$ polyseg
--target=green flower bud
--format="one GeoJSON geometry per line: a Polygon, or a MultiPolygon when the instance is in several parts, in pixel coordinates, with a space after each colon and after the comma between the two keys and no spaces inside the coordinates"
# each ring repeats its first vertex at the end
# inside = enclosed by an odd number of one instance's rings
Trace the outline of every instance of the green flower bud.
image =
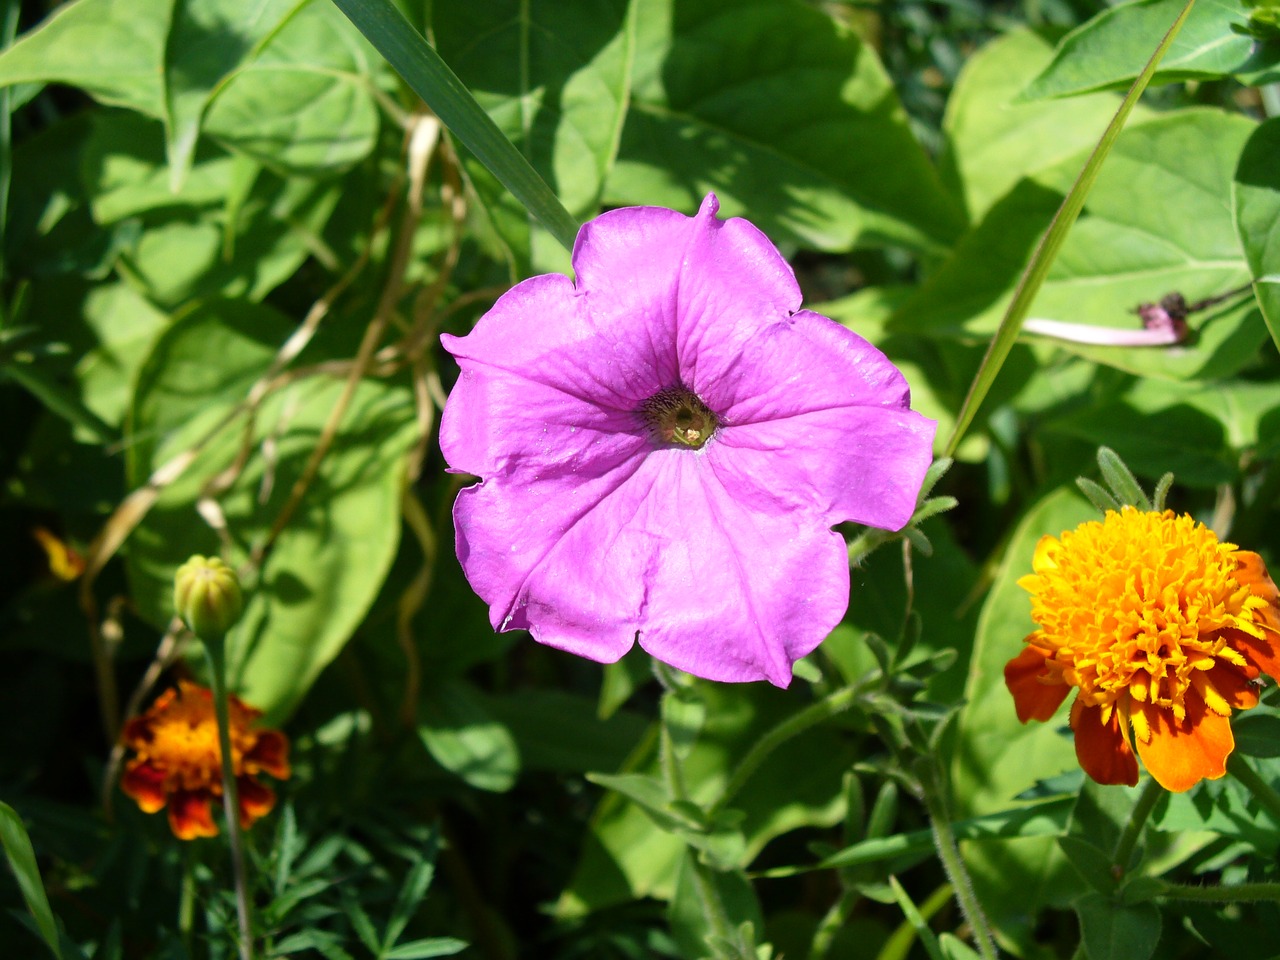
{"type": "Polygon", "coordinates": [[[203,639],[220,639],[239,619],[243,610],[243,598],[238,579],[234,571],[220,559],[195,555],[177,570],[175,577],[174,606],[177,613],[194,633],[203,639]]]}

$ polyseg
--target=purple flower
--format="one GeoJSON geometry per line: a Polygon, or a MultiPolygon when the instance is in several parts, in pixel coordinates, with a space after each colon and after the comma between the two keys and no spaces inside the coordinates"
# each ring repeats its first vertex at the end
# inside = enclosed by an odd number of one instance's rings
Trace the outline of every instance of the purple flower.
{"type": "Polygon", "coordinates": [[[608,211],[580,229],[572,256],[577,284],[562,275],[534,276],[503,295],[467,337],[441,337],[462,368],[442,417],[441,446],[451,469],[483,478],[459,494],[454,510],[457,555],[472,587],[488,603],[495,630],[526,629],[545,644],[603,662],[614,662],[637,642],[658,660],[712,680],[790,682],[793,662],[814,650],[846,612],[850,581],[846,545],[832,525],[845,520],[895,530],[909,521],[930,458],[935,423],[909,410],[909,386],[891,362],[864,339],[825,317],[800,309],[801,293],[787,262],[759,230],[743,219],[718,220],[716,197],[708,196],[695,218],[654,206],[608,211]]]}

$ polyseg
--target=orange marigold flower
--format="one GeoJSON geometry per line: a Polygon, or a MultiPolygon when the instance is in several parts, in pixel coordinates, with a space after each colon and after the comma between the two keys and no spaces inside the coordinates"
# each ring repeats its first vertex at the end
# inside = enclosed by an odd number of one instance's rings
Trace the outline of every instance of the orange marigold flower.
{"type": "Polygon", "coordinates": [[[1017,582],[1032,594],[1032,617],[1040,627],[1026,638],[1026,648],[1006,665],[1004,675],[1021,721],[1050,719],[1074,687],[1078,691],[1070,715],[1077,756],[1084,771],[1098,783],[1135,785],[1139,776],[1135,750],[1154,779],[1170,791],[1185,791],[1203,779],[1221,778],[1234,743],[1229,721],[1232,710],[1249,709],[1258,703],[1256,679],[1263,672],[1280,681],[1280,594],[1258,555],[1219,541],[1214,533],[1190,517],[1125,508],[1055,537],[1045,535],[1036,547],[1032,573],[1017,582]]]}
{"type": "MultiPolygon", "coordinates": [[[[221,755],[215,711],[210,689],[182,680],[178,688],[165,691],[145,713],[129,721],[123,732],[123,745],[135,752],[122,777],[121,788],[147,813],[155,813],[167,806],[171,830],[181,840],[218,834],[212,815],[211,801],[223,802],[221,755]]],[[[290,775],[287,738],[280,731],[259,729],[253,725],[263,712],[246,705],[232,694],[229,699],[230,735],[241,825],[246,828],[274,807],[275,791],[257,781],[256,775],[264,772],[282,780],[290,775]]]]}

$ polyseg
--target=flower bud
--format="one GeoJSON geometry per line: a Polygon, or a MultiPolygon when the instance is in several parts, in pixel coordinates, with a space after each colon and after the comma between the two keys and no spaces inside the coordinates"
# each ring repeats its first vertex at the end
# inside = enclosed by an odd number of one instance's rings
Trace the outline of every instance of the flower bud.
{"type": "Polygon", "coordinates": [[[192,557],[176,571],[174,601],[176,612],[196,635],[204,639],[216,639],[222,637],[240,618],[243,608],[243,598],[238,579],[234,571],[219,558],[192,557]]]}

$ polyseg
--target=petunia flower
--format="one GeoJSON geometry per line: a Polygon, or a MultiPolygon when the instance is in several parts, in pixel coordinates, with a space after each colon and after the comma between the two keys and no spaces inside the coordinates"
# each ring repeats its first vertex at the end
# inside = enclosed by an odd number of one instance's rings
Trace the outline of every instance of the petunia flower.
{"type": "Polygon", "coordinates": [[[718,220],[716,198],[709,195],[694,218],[653,206],[608,211],[581,228],[572,254],[576,283],[561,275],[534,276],[504,294],[467,337],[441,337],[462,368],[443,414],[440,445],[452,470],[478,475],[482,482],[461,491],[454,508],[457,556],[497,630],[527,629],[542,643],[602,662],[614,662],[637,643],[660,661],[708,679],[789,684],[793,662],[816,648],[847,610],[850,581],[846,545],[832,525],[846,521],[895,530],[909,522],[930,457],[936,424],[909,409],[909,389],[902,375],[880,351],[836,322],[800,308],[801,292],[786,261],[759,230],[743,219],[718,220]]]}
{"type": "Polygon", "coordinates": [[[1234,742],[1229,720],[1232,711],[1252,708],[1259,701],[1255,682],[1262,672],[1280,680],[1280,594],[1258,555],[1219,541],[1215,534],[1189,516],[1125,508],[1060,535],[1041,538],[1033,558],[1034,573],[1017,581],[1032,594],[1032,616],[1039,627],[1026,638],[1026,648],[1006,665],[1004,674],[1021,722],[1050,719],[1073,689],[1078,691],[1069,715],[1077,756],[1084,771],[1098,783],[1135,785],[1139,775],[1136,753],[1155,780],[1171,791],[1186,791],[1201,780],[1222,777],[1234,742]]]}
{"type": "MultiPolygon", "coordinates": [[[[121,740],[136,755],[128,762],[120,785],[145,813],[155,813],[167,806],[171,831],[182,840],[215,835],[219,832],[212,817],[211,802],[222,802],[221,752],[211,690],[182,680],[178,688],[164,691],[146,712],[128,722],[121,740]]],[[[230,734],[241,825],[246,828],[274,807],[275,791],[257,781],[256,776],[264,772],[278,779],[289,778],[288,741],[282,732],[256,728],[255,723],[263,712],[248,706],[233,695],[229,697],[230,734]]]]}

